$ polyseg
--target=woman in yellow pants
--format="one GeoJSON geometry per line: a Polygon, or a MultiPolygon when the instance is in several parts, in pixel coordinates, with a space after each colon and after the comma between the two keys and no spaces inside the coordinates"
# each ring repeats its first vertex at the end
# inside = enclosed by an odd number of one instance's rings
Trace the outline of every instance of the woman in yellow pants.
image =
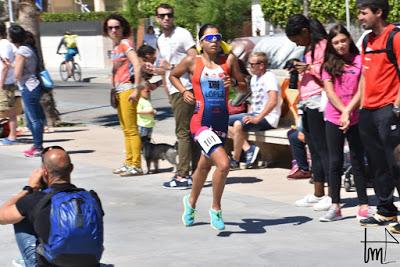
{"type": "Polygon", "coordinates": [[[131,38],[131,29],[129,24],[125,18],[117,14],[113,14],[107,17],[103,25],[103,31],[104,35],[110,38],[113,42],[114,47],[112,51],[113,71],[112,69],[113,78],[112,83],[117,93],[116,98],[118,105],[118,115],[121,127],[123,131],[125,142],[126,157],[124,164],[120,167],[113,170],[113,174],[118,174],[123,177],[139,175],[143,174],[141,167],[141,153],[140,155],[141,144],[140,137],[138,132],[136,110],[139,95],[141,75],[140,72],[140,62],[134,48],[133,42],[131,38]],[[132,67],[135,72],[133,76],[132,67]]]}

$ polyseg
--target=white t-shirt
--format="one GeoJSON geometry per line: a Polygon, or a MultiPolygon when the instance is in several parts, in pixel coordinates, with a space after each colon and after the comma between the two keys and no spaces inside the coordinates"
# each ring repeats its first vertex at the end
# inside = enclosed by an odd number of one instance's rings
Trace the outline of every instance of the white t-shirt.
{"type": "MultiPolygon", "coordinates": [[[[1,39],[0,42],[0,58],[2,59],[6,59],[10,64],[6,78],[4,84],[11,85],[9,84],[14,84],[14,69],[15,53],[17,49],[14,44],[13,44],[6,39],[1,39]]],[[[0,76],[3,69],[3,63],[1,59],[0,62],[0,76]]],[[[4,78],[2,77],[0,77],[0,78],[4,78]]]]}
{"type": "Polygon", "coordinates": [[[265,117],[269,124],[275,128],[278,126],[279,121],[281,113],[281,103],[282,103],[280,95],[280,91],[279,82],[275,75],[272,72],[268,71],[260,77],[254,76],[256,75],[252,76],[250,84],[252,93],[251,102],[252,111],[258,114],[262,112],[265,106],[268,102],[269,98],[268,91],[278,91],[278,104],[272,109],[270,113],[265,116],[265,117]]]}
{"type": "MultiPolygon", "coordinates": [[[[183,28],[179,27],[175,27],[172,33],[167,37],[163,34],[160,35],[157,40],[157,47],[158,45],[160,59],[164,59],[170,64],[175,65],[179,64],[182,59],[187,55],[187,50],[196,45],[192,36],[189,31],[183,28]]],[[[167,86],[170,95],[179,92],[171,83],[169,79],[170,71],[166,71],[165,76],[166,76],[167,86]]],[[[180,78],[183,85],[186,89],[191,89],[192,87],[188,72],[180,78]]]]}

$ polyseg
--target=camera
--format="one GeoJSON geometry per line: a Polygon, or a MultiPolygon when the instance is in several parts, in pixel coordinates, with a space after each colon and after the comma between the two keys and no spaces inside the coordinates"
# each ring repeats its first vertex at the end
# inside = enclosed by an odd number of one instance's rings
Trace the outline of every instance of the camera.
{"type": "Polygon", "coordinates": [[[289,83],[289,88],[292,89],[298,89],[298,81],[299,73],[295,68],[295,62],[299,62],[299,60],[297,59],[289,59],[285,64],[284,69],[286,69],[290,70],[289,72],[290,76],[289,83]]]}

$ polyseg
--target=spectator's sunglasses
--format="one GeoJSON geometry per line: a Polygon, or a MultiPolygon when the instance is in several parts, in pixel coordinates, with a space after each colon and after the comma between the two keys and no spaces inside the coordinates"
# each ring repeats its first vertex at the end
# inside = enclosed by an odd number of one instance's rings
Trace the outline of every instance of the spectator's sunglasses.
{"type": "Polygon", "coordinates": [[[165,13],[163,14],[157,14],[157,17],[161,19],[164,19],[165,17],[172,18],[174,17],[174,13],[165,13]]]}
{"type": "Polygon", "coordinates": [[[200,40],[201,41],[206,40],[204,41],[211,42],[217,42],[222,40],[222,35],[218,33],[219,34],[213,34],[203,35],[200,40]]]}
{"type": "Polygon", "coordinates": [[[44,148],[41,154],[42,160],[44,156],[48,151],[50,151],[55,149],[59,149],[60,150],[65,151],[65,149],[63,147],[55,145],[56,146],[51,146],[44,148]]]}

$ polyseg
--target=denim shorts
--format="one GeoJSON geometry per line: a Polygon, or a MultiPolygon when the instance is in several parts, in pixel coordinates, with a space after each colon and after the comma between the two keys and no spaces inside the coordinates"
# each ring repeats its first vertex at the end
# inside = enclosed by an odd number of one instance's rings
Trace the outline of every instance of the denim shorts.
{"type": "Polygon", "coordinates": [[[147,138],[151,139],[151,135],[152,135],[153,128],[149,128],[140,126],[138,126],[138,130],[139,130],[140,137],[149,137],[147,138]]]}
{"type": "Polygon", "coordinates": [[[272,127],[264,117],[259,123],[255,124],[249,123],[250,124],[245,124],[243,121],[243,117],[248,116],[255,116],[258,114],[254,113],[241,113],[239,114],[230,115],[229,118],[229,125],[232,127],[235,121],[240,121],[245,132],[254,131],[263,131],[267,130],[274,129],[274,127],[272,127]]]}

